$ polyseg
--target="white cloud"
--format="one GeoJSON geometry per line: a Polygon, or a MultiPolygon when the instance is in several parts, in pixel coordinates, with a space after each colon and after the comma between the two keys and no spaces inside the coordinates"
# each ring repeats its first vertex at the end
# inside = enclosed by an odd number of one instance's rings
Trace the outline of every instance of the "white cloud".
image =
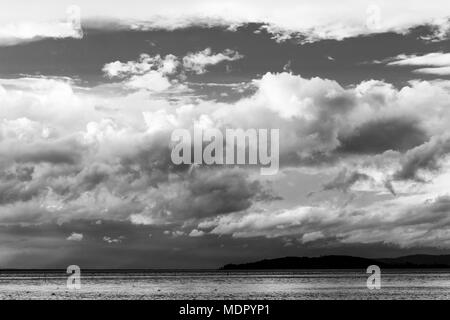
{"type": "Polygon", "coordinates": [[[314,231],[316,232],[307,233],[303,234],[302,238],[301,239],[302,243],[306,243],[315,241],[321,239],[325,238],[324,237],[323,233],[320,231],[314,231]]]}
{"type": "MultiPolygon", "coordinates": [[[[434,0],[432,5],[420,0],[379,1],[375,0],[347,0],[343,2],[324,0],[301,2],[297,0],[283,0],[275,2],[268,0],[230,0],[226,1],[194,0],[188,3],[183,0],[151,1],[138,0],[116,1],[112,4],[105,0],[92,1],[80,0],[76,3],[83,9],[83,16],[87,19],[95,17],[104,17],[108,19],[118,19],[134,28],[157,28],[176,29],[196,24],[205,25],[225,25],[233,29],[239,24],[253,22],[267,23],[276,37],[286,39],[293,33],[299,32],[305,34],[307,41],[322,39],[336,39],[387,31],[405,32],[409,28],[420,24],[433,23],[440,26],[434,38],[445,38],[448,25],[447,19],[450,15],[450,8],[447,0],[434,0]]],[[[8,14],[0,15],[0,25],[13,21],[34,21],[38,19],[46,21],[61,19],[65,6],[70,5],[70,0],[59,1],[57,6],[52,0],[42,0],[39,5],[24,3],[25,0],[18,0],[8,5],[8,14]],[[29,9],[24,11],[23,6],[29,9]],[[35,12],[39,13],[37,18],[35,12]]]]}
{"type": "Polygon", "coordinates": [[[189,234],[190,237],[200,237],[204,235],[205,234],[204,231],[195,229],[193,229],[189,234]]]}
{"type": "Polygon", "coordinates": [[[104,236],[103,238],[103,242],[104,241],[110,244],[115,244],[123,242],[121,241],[126,237],[120,236],[117,238],[113,238],[108,236],[104,236]]]}
{"type": "Polygon", "coordinates": [[[83,36],[83,31],[81,27],[81,13],[79,7],[75,6],[69,6],[67,9],[67,17],[65,22],[38,22],[34,21],[20,22],[15,22],[2,25],[0,23],[0,46],[5,45],[13,45],[21,42],[44,38],[74,38],[81,39],[83,36]]]}
{"type": "Polygon", "coordinates": [[[200,74],[206,72],[206,67],[217,64],[223,61],[233,61],[242,58],[240,54],[232,50],[227,49],[222,53],[212,54],[211,49],[209,48],[196,53],[190,53],[182,59],[182,65],[178,57],[170,54],[163,57],[159,55],[151,56],[147,54],[141,54],[137,61],[133,61],[123,62],[117,61],[105,64],[102,70],[108,78],[112,79],[116,78],[120,79],[125,86],[129,88],[138,90],[142,89],[158,93],[164,92],[170,90],[177,91],[188,91],[187,87],[179,83],[184,79],[183,71],[191,71],[200,74]]]}
{"type": "Polygon", "coordinates": [[[66,240],[71,241],[82,241],[84,237],[82,233],[74,233],[76,232],[73,233],[69,236],[66,238],[66,240]]]}
{"type": "Polygon", "coordinates": [[[423,67],[414,70],[415,73],[429,74],[438,75],[450,75],[450,53],[436,52],[434,53],[429,53],[421,56],[415,55],[401,55],[387,60],[394,60],[390,62],[389,61],[388,65],[393,66],[406,66],[423,67]]]}
{"type": "Polygon", "coordinates": [[[446,76],[450,75],[450,66],[445,67],[427,68],[422,68],[415,70],[414,71],[414,72],[424,74],[429,74],[441,76],[446,76]]]}
{"type": "Polygon", "coordinates": [[[179,64],[177,57],[173,55],[166,55],[164,58],[159,55],[151,56],[147,54],[141,54],[137,61],[130,61],[123,63],[119,61],[108,63],[103,67],[103,72],[110,78],[125,78],[132,75],[141,75],[146,73],[152,70],[157,71],[164,75],[169,74],[173,74],[176,70],[179,64]]]}
{"type": "Polygon", "coordinates": [[[172,84],[167,78],[160,73],[153,70],[141,76],[134,76],[130,78],[126,85],[132,88],[137,89],[146,89],[150,91],[161,92],[166,90],[170,88],[172,84]]]}
{"type": "Polygon", "coordinates": [[[26,77],[17,79],[0,79],[0,84],[4,89],[4,94],[0,92],[0,96],[2,107],[0,110],[0,118],[14,120],[20,118],[26,118],[39,123],[55,133],[68,132],[85,127],[87,122],[96,120],[98,113],[93,107],[97,104],[102,104],[104,100],[99,96],[86,94],[82,92],[70,81],[65,79],[37,78],[26,77]]]}
{"type": "Polygon", "coordinates": [[[224,61],[235,61],[244,57],[237,52],[229,49],[227,49],[221,53],[213,54],[210,48],[207,48],[202,51],[195,53],[190,53],[186,55],[183,59],[183,65],[186,70],[192,71],[198,74],[206,73],[206,67],[220,63],[224,61]]]}
{"type": "Polygon", "coordinates": [[[389,63],[388,65],[412,66],[434,66],[439,67],[446,66],[450,65],[450,53],[437,52],[435,53],[431,53],[420,56],[414,55],[400,55],[395,58],[395,61],[389,63]]]}

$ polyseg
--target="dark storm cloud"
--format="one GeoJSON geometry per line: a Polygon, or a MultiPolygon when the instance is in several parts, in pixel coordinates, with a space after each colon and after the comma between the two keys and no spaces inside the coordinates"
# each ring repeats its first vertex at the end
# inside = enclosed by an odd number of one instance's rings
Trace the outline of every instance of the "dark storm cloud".
{"type": "Polygon", "coordinates": [[[12,205],[0,215],[0,221],[6,223],[39,223],[51,221],[68,221],[82,217],[93,219],[130,220],[139,224],[174,222],[180,224],[189,219],[198,219],[247,209],[256,201],[269,201],[276,198],[259,182],[252,180],[244,169],[235,169],[215,167],[211,168],[206,167],[192,168],[186,165],[174,166],[170,157],[171,149],[166,132],[160,134],[146,135],[129,143],[125,151],[113,143],[101,148],[96,144],[78,144],[78,140],[64,139],[51,139],[45,142],[32,142],[21,145],[10,156],[11,165],[6,167],[0,176],[0,203],[12,205]],[[33,213],[31,209],[37,205],[40,209],[33,213]]]}
{"type": "MultiPolygon", "coordinates": [[[[178,185],[174,184],[167,189],[162,189],[160,195],[154,198],[155,203],[152,210],[150,217],[157,218],[176,223],[182,223],[187,220],[192,219],[200,219],[233,212],[237,212],[250,208],[255,201],[269,201],[274,198],[269,190],[258,181],[251,180],[244,169],[194,168],[190,173],[186,173],[178,185]]],[[[135,220],[138,225],[140,220],[135,220]]],[[[143,216],[145,222],[145,213],[143,216]]]]}
{"type": "Polygon", "coordinates": [[[169,140],[167,136],[163,137],[154,137],[147,139],[130,153],[122,156],[121,155],[119,172],[122,174],[129,175],[132,180],[136,180],[145,177],[151,186],[157,186],[159,182],[167,181],[169,172],[184,171],[188,170],[186,166],[175,166],[171,160],[171,150],[169,146],[169,140]]]}
{"type": "Polygon", "coordinates": [[[250,181],[244,172],[239,170],[227,170],[223,171],[218,171],[212,174],[207,171],[203,172],[197,172],[189,180],[187,188],[188,192],[184,198],[178,199],[169,204],[169,208],[177,208],[177,211],[186,212],[188,217],[192,216],[200,218],[240,211],[244,210],[250,207],[256,198],[262,199],[267,198],[269,194],[258,181],[250,181]]]}
{"type": "Polygon", "coordinates": [[[377,154],[389,150],[404,152],[426,142],[429,138],[426,132],[422,129],[418,120],[405,118],[389,118],[370,121],[357,128],[348,136],[340,138],[341,144],[339,151],[346,153],[365,154],[377,154]]]}
{"type": "Polygon", "coordinates": [[[32,175],[34,171],[34,167],[24,166],[18,166],[16,169],[16,175],[18,180],[21,181],[29,181],[32,179],[32,175]]]}

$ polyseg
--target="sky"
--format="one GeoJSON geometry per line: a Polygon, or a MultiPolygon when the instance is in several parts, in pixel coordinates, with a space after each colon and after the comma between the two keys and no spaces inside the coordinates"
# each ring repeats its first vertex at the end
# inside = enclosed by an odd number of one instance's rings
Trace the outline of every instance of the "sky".
{"type": "Polygon", "coordinates": [[[113,1],[44,1],[0,1],[0,268],[64,268],[74,263],[82,268],[217,268],[227,263],[242,263],[267,258],[340,254],[368,257],[392,257],[417,253],[448,254],[450,246],[450,96],[450,6],[447,1],[303,1],[113,1]],[[263,176],[255,166],[207,165],[175,165],[171,160],[171,132],[179,128],[191,130],[198,127],[224,129],[280,129],[280,171],[275,175],[263,176]]]}

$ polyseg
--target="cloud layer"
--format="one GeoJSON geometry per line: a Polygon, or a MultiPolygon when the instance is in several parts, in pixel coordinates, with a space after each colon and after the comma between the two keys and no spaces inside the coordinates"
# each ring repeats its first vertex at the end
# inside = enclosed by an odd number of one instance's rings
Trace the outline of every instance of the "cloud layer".
{"type": "MultiPolygon", "coordinates": [[[[371,80],[348,86],[321,77],[307,78],[287,72],[268,72],[246,84],[254,89],[251,94],[243,94],[235,102],[223,102],[197,95],[185,80],[185,72],[198,72],[182,56],[142,54],[137,60],[108,62],[103,66],[104,82],[91,87],[81,87],[75,80],[64,78],[26,77],[0,80],[0,157],[0,224],[5,227],[53,224],[63,225],[83,221],[95,224],[99,221],[128,223],[136,227],[163,227],[171,239],[182,238],[198,239],[214,236],[231,236],[235,238],[276,238],[303,245],[369,244],[384,243],[404,248],[414,246],[448,247],[450,238],[448,230],[448,177],[450,144],[448,135],[450,90],[448,81],[440,80],[429,81],[415,80],[400,88],[383,81],[371,80]],[[269,178],[260,176],[254,167],[206,166],[174,165],[170,158],[171,148],[170,133],[177,128],[192,130],[196,128],[269,128],[280,129],[280,174],[269,178]],[[290,176],[309,175],[321,184],[298,193],[294,200],[284,198],[290,191],[308,184],[301,180],[289,187],[283,186],[290,176]]],[[[229,49],[219,53],[203,49],[186,57],[201,56],[202,73],[213,63],[232,63],[240,54],[229,49]]],[[[105,232],[100,239],[106,245],[125,245],[128,239],[118,232],[114,234],[105,232]]],[[[84,243],[83,233],[75,229],[66,233],[62,239],[84,243]]]]}
{"type": "MultiPolygon", "coordinates": [[[[276,2],[265,0],[252,0],[244,2],[235,0],[227,1],[194,0],[188,3],[180,0],[160,1],[145,1],[141,0],[117,1],[112,5],[104,0],[94,2],[82,0],[77,3],[81,9],[85,20],[101,17],[105,18],[105,25],[111,26],[111,20],[116,20],[128,28],[161,28],[171,30],[196,25],[212,26],[216,25],[229,27],[231,30],[240,24],[251,23],[264,23],[276,40],[284,40],[294,37],[305,42],[323,39],[337,39],[390,31],[402,33],[415,26],[427,24],[434,24],[436,31],[432,39],[446,38],[448,32],[450,11],[445,0],[437,0],[431,5],[418,0],[389,2],[362,0],[347,0],[343,3],[327,0],[300,3],[294,0],[285,0],[276,2]]],[[[33,10],[34,5],[17,1],[11,4],[7,15],[0,16],[0,27],[2,39],[14,37],[18,39],[28,39],[32,36],[56,37],[68,34],[56,25],[48,25],[42,23],[61,20],[66,7],[71,5],[70,1],[60,1],[56,3],[52,0],[46,0],[33,10]],[[7,24],[17,21],[36,21],[36,17],[30,12],[39,12],[39,24],[29,25],[13,25],[7,24]],[[31,9],[24,12],[22,5],[31,9]]]]}

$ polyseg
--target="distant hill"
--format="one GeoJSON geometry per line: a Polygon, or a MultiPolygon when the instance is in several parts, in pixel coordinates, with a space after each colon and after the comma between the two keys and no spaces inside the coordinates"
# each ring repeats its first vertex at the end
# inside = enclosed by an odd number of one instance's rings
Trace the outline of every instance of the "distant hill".
{"type": "Polygon", "coordinates": [[[450,255],[413,255],[395,258],[390,258],[370,259],[350,256],[328,255],[330,256],[312,257],[288,257],[273,259],[267,259],[255,262],[240,264],[228,264],[219,269],[226,270],[252,270],[283,269],[355,269],[366,268],[370,265],[377,265],[381,268],[450,268],[450,255]]]}
{"type": "Polygon", "coordinates": [[[376,259],[379,261],[389,264],[407,264],[419,266],[435,266],[450,267],[450,255],[410,255],[396,258],[392,258],[376,259]]]}

